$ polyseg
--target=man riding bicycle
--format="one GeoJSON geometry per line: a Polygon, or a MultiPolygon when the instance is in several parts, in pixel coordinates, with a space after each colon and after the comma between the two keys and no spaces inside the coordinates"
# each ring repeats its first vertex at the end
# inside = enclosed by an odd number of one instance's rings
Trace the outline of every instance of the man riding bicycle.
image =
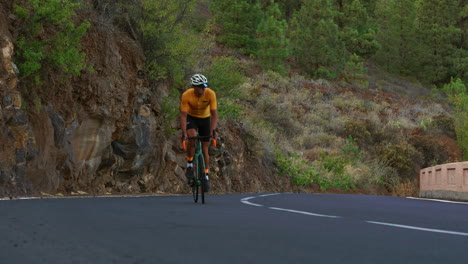
{"type": "MultiPolygon", "coordinates": [[[[192,88],[189,89],[182,94],[180,106],[180,122],[183,135],[183,140],[197,136],[197,129],[199,136],[201,136],[203,156],[205,160],[206,168],[205,172],[207,176],[205,191],[208,192],[210,188],[208,173],[209,173],[209,154],[208,152],[210,137],[216,138],[216,131],[218,118],[216,96],[215,92],[208,87],[208,81],[206,77],[201,74],[196,74],[191,77],[192,88]]],[[[187,151],[187,164],[186,175],[189,185],[191,185],[194,177],[193,166],[193,160],[195,153],[195,140],[191,138],[188,142],[187,151]]]]}

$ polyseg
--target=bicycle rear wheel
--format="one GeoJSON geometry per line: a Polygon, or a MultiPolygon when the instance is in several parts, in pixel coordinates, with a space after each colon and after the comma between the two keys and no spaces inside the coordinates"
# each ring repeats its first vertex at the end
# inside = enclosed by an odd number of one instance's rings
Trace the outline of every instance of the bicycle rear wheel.
{"type": "Polygon", "coordinates": [[[200,155],[198,159],[198,169],[197,169],[200,182],[200,191],[202,203],[203,205],[205,202],[205,184],[206,180],[205,173],[204,159],[203,155],[200,155]]]}

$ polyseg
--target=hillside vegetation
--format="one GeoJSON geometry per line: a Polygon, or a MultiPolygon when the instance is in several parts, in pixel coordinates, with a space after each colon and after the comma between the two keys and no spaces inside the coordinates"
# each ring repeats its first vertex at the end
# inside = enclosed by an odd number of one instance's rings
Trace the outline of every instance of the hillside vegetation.
{"type": "Polygon", "coordinates": [[[93,70],[92,65],[86,65],[86,55],[80,51],[79,42],[89,26],[89,21],[83,18],[88,9],[98,10],[102,24],[116,25],[139,42],[146,56],[145,77],[153,84],[170,83],[172,88],[163,100],[162,109],[164,130],[167,136],[177,134],[178,103],[180,92],[188,87],[187,78],[194,73],[203,73],[208,77],[210,87],[217,92],[221,122],[238,124],[250,155],[259,156],[267,164],[299,186],[310,186],[326,190],[382,192],[405,195],[415,193],[419,168],[468,158],[468,101],[467,82],[468,57],[466,38],[468,10],[464,0],[320,0],[314,1],[292,0],[134,0],[130,1],[112,0],[79,1],[67,0],[17,0],[14,9],[23,24],[17,42],[17,59],[23,80],[32,86],[41,82],[41,73],[48,71],[61,72],[65,75],[79,75],[93,70]],[[74,16],[73,23],[64,23],[74,16]],[[54,36],[44,40],[43,35],[54,36]]]}

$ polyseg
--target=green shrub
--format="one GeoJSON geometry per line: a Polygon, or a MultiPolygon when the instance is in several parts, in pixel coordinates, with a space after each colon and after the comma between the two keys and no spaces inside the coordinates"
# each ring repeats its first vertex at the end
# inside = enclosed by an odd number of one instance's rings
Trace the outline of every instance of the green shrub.
{"type": "Polygon", "coordinates": [[[438,164],[442,164],[447,162],[449,158],[449,153],[447,153],[444,142],[440,141],[439,137],[422,133],[412,133],[410,140],[411,144],[421,153],[423,158],[422,167],[428,167],[433,166],[438,164]]]}
{"type": "Polygon", "coordinates": [[[462,150],[464,159],[468,159],[468,91],[464,83],[459,79],[454,80],[452,79],[450,83],[445,85],[443,89],[447,94],[449,102],[453,105],[454,110],[455,130],[457,137],[457,141],[460,146],[462,150]]]}
{"type": "MultiPolygon", "coordinates": [[[[23,23],[16,42],[18,61],[18,65],[22,78],[27,77],[35,74],[46,65],[50,65],[58,71],[61,71],[67,75],[78,76],[83,69],[87,68],[85,61],[86,54],[81,51],[81,39],[91,25],[87,20],[78,25],[72,22],[76,14],[75,12],[81,5],[70,0],[22,0],[15,3],[14,10],[23,23]]],[[[39,76],[35,76],[34,79],[40,82],[39,76]]]]}
{"type": "MultiPolygon", "coordinates": [[[[340,189],[346,191],[353,190],[357,187],[355,181],[350,174],[345,172],[344,168],[343,166],[343,171],[336,172],[330,171],[321,167],[318,167],[317,170],[320,176],[315,180],[320,186],[320,190],[327,190],[331,188],[335,188],[340,189]]],[[[333,168],[336,169],[336,167],[333,168]]]]}
{"type": "Polygon", "coordinates": [[[455,121],[453,117],[445,115],[439,115],[433,117],[432,122],[427,126],[432,130],[430,131],[435,131],[435,132],[440,134],[444,134],[454,139],[456,138],[455,125],[455,121]]]}
{"type": "Polygon", "coordinates": [[[265,160],[270,162],[274,160],[276,156],[274,150],[279,141],[278,138],[276,129],[272,125],[272,124],[266,121],[260,116],[252,115],[247,113],[244,117],[242,122],[243,128],[241,131],[241,136],[247,148],[247,152],[250,154],[256,155],[261,157],[265,160]]]}
{"type": "Polygon", "coordinates": [[[237,60],[231,57],[217,57],[212,63],[210,68],[206,74],[209,81],[210,88],[215,90],[219,99],[228,98],[237,99],[239,96],[239,89],[241,84],[247,80],[242,73],[237,60]]]}
{"type": "Polygon", "coordinates": [[[387,160],[377,158],[369,161],[368,163],[369,169],[370,167],[369,173],[372,177],[369,177],[368,181],[371,186],[381,186],[386,188],[390,192],[400,184],[402,180],[397,171],[397,170],[389,165],[387,160]]]}
{"type": "Polygon", "coordinates": [[[164,97],[162,103],[161,113],[163,118],[161,118],[162,122],[162,126],[164,131],[166,135],[172,135],[177,130],[173,126],[177,119],[179,115],[179,107],[173,107],[179,105],[180,101],[180,94],[177,89],[173,87],[169,92],[168,96],[164,97]]]}
{"type": "Polygon", "coordinates": [[[270,91],[276,93],[287,93],[288,89],[290,89],[291,84],[289,79],[284,77],[279,73],[271,70],[266,70],[268,71],[264,71],[262,75],[258,85],[262,87],[267,88],[269,92],[270,91]]]}
{"type": "Polygon", "coordinates": [[[319,159],[315,162],[321,175],[320,184],[322,189],[337,188],[344,190],[351,190],[356,188],[357,179],[355,179],[348,173],[349,167],[358,162],[361,158],[360,151],[355,139],[351,136],[349,136],[341,148],[341,153],[321,153],[319,159]]]}
{"type": "Polygon", "coordinates": [[[351,84],[355,84],[363,87],[366,88],[369,86],[369,82],[365,79],[367,71],[364,65],[364,61],[357,55],[356,54],[352,54],[349,58],[345,65],[344,75],[345,81],[351,84]]]}
{"type": "Polygon", "coordinates": [[[20,61],[18,66],[22,77],[27,77],[32,75],[38,71],[42,68],[43,60],[46,56],[43,51],[44,48],[42,43],[34,41],[31,42],[23,36],[19,36],[16,43],[18,50],[18,54],[20,61]]]}
{"type": "Polygon", "coordinates": [[[341,109],[345,111],[364,111],[368,110],[368,103],[363,100],[360,98],[350,93],[344,93],[335,97],[332,101],[333,106],[334,106],[339,109],[341,109]]]}
{"type": "Polygon", "coordinates": [[[293,184],[300,186],[304,186],[319,182],[318,178],[319,174],[316,172],[314,167],[309,165],[300,155],[294,152],[291,152],[286,155],[280,152],[276,152],[276,163],[278,168],[281,175],[288,175],[292,180],[293,184]]]}
{"type": "Polygon", "coordinates": [[[346,121],[344,125],[344,129],[343,133],[348,136],[352,138],[354,142],[361,144],[367,143],[371,137],[372,136],[370,131],[368,130],[373,130],[372,125],[369,121],[365,120],[357,120],[351,119],[346,121]]]}
{"type": "Polygon", "coordinates": [[[377,147],[377,151],[380,158],[387,161],[388,165],[396,169],[400,177],[403,178],[412,179],[417,173],[415,170],[415,164],[421,164],[423,159],[422,154],[418,151],[411,145],[406,142],[401,142],[399,143],[386,143],[382,144],[377,147]]]}
{"type": "Polygon", "coordinates": [[[14,12],[18,18],[24,20],[28,19],[29,15],[29,12],[27,8],[22,6],[15,3],[13,9],[14,7],[14,12]]]}
{"type": "Polygon", "coordinates": [[[217,94],[219,118],[224,120],[231,119],[239,119],[244,111],[244,107],[236,103],[236,101],[240,96],[240,87],[246,80],[241,71],[237,60],[231,57],[219,57],[214,60],[206,74],[209,81],[209,85],[217,94]]]}
{"type": "MultiPolygon", "coordinates": [[[[305,129],[304,132],[292,138],[292,142],[298,145],[298,148],[303,149],[312,149],[316,147],[326,147],[333,146],[339,142],[340,138],[334,135],[327,132],[317,132],[313,131],[313,128],[309,128],[305,129]]],[[[318,126],[317,129],[321,129],[318,126]]]]}
{"type": "Polygon", "coordinates": [[[222,103],[219,104],[218,109],[218,114],[220,119],[225,120],[236,120],[240,119],[245,109],[242,105],[237,104],[233,101],[229,99],[225,99],[222,103]]]}
{"type": "Polygon", "coordinates": [[[345,166],[347,163],[347,161],[344,156],[340,155],[336,155],[332,154],[323,153],[320,157],[320,163],[321,167],[325,169],[328,172],[332,173],[336,175],[343,175],[345,170],[345,166]]]}
{"type": "Polygon", "coordinates": [[[265,120],[269,122],[283,135],[296,135],[300,134],[302,129],[300,124],[295,117],[291,115],[291,106],[290,102],[284,102],[284,97],[274,95],[270,96],[264,96],[259,99],[256,107],[258,112],[260,112],[262,116],[265,120]]]}
{"type": "Polygon", "coordinates": [[[351,136],[348,136],[341,150],[342,150],[342,154],[344,155],[346,159],[352,162],[360,159],[360,151],[355,139],[351,136]]]}
{"type": "Polygon", "coordinates": [[[339,188],[339,189],[347,191],[356,189],[356,185],[354,180],[349,174],[345,173],[338,175],[337,176],[330,184],[330,188],[339,188]]]}

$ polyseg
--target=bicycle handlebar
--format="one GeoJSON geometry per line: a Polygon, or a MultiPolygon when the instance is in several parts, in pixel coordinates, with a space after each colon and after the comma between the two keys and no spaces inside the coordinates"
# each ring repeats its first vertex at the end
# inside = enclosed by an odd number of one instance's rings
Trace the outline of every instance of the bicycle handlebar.
{"type": "Polygon", "coordinates": [[[195,139],[211,138],[213,137],[211,136],[195,136],[193,137],[187,137],[186,140],[195,139]]]}
{"type": "Polygon", "coordinates": [[[216,147],[217,145],[217,141],[215,137],[214,139],[213,136],[194,136],[196,137],[191,137],[183,138],[182,136],[182,147],[185,151],[186,149],[186,141],[188,140],[195,139],[212,138],[213,138],[212,142],[213,146],[216,147]]]}

